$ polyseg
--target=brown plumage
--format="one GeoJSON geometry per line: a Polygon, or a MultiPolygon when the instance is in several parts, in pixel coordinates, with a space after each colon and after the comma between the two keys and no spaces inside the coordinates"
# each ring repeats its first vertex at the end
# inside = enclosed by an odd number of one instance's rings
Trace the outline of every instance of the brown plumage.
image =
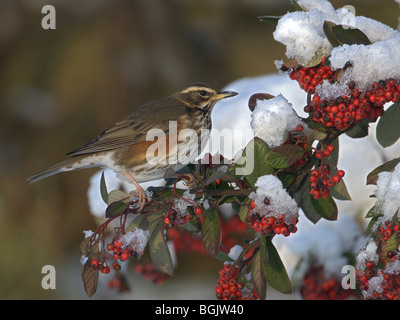
{"type": "Polygon", "coordinates": [[[168,169],[178,170],[185,165],[181,163],[173,164],[168,163],[170,152],[190,147],[185,142],[171,145],[169,141],[173,133],[170,132],[170,121],[175,121],[178,135],[181,130],[189,128],[195,130],[198,135],[198,140],[200,148],[200,129],[211,129],[211,112],[216,102],[225,98],[235,96],[236,92],[219,92],[204,84],[194,84],[165,98],[155,100],[137,108],[129,116],[105,130],[95,139],[82,147],[67,154],[68,158],[44,170],[29,178],[28,181],[35,182],[61,172],[92,167],[107,167],[117,172],[123,172],[139,189],[137,182],[142,182],[162,178],[168,169]],[[167,160],[167,164],[150,164],[145,155],[154,141],[147,141],[146,137],[151,129],[158,129],[164,131],[167,144],[166,154],[162,155],[167,160]]]}

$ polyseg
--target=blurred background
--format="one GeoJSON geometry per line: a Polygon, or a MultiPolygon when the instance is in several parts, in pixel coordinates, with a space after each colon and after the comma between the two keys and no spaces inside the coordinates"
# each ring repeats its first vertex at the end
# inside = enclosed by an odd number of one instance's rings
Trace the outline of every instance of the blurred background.
{"type": "MultiPolygon", "coordinates": [[[[257,15],[280,15],[293,10],[289,1],[273,0],[112,0],[0,0],[0,208],[0,299],[54,299],[85,298],[80,276],[80,244],[83,239],[83,230],[95,229],[97,223],[89,211],[86,195],[90,177],[97,169],[58,175],[32,185],[26,182],[27,178],[47,166],[63,159],[64,154],[90,141],[110,125],[128,115],[134,108],[150,100],[170,94],[192,82],[203,81],[219,89],[238,78],[277,72],[273,60],[285,59],[283,46],[273,40],[274,27],[259,21],[257,15]],[[57,290],[43,290],[41,286],[41,269],[46,264],[55,265],[57,272],[57,290]],[[44,30],[41,26],[43,5],[52,4],[56,10],[56,30],[44,30]]],[[[178,292],[184,288],[192,290],[187,299],[213,299],[220,263],[212,258],[190,254],[179,258],[176,277],[160,287],[139,277],[135,278],[132,297],[148,299],[179,298],[178,292]]],[[[335,0],[331,2],[335,8],[354,4],[357,14],[371,17],[397,29],[399,6],[393,1],[335,0]]],[[[100,289],[95,297],[104,297],[106,289],[100,289]]]]}

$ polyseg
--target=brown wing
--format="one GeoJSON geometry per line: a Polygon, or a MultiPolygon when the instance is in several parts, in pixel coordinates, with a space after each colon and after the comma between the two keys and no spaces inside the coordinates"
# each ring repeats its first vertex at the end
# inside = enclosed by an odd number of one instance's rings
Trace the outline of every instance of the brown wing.
{"type": "Polygon", "coordinates": [[[126,147],[141,142],[146,141],[146,136],[149,130],[154,129],[162,129],[167,136],[169,132],[169,121],[176,120],[185,113],[185,106],[172,96],[151,102],[138,108],[126,118],[110,127],[103,132],[95,139],[84,146],[73,151],[67,154],[69,156],[76,156],[111,150],[118,148],[126,147]]]}

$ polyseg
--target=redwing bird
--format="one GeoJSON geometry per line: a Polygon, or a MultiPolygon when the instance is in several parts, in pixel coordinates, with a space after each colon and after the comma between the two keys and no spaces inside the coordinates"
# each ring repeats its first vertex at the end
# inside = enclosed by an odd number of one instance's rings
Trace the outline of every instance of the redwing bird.
{"type": "Polygon", "coordinates": [[[138,183],[162,178],[169,169],[178,170],[197,157],[201,152],[210,136],[211,125],[211,113],[214,106],[219,100],[237,95],[237,92],[225,91],[218,91],[204,84],[197,83],[167,97],[152,101],[135,109],[129,116],[105,130],[95,139],[82,147],[67,154],[68,158],[41,171],[27,180],[31,182],[35,182],[61,172],[94,167],[105,167],[124,174],[136,187],[139,193],[141,205],[139,210],[143,208],[145,200],[143,190],[138,183]],[[162,130],[165,134],[166,147],[158,150],[158,158],[165,161],[147,161],[147,151],[155,142],[146,140],[147,134],[153,129],[162,130]],[[184,163],[180,161],[169,161],[172,152],[182,154],[186,154],[197,142],[198,152],[184,163]],[[192,129],[197,135],[197,140],[189,139],[176,139],[180,132],[185,129],[192,129]],[[174,136],[170,130],[172,120],[175,125],[176,131],[174,136]],[[169,141],[172,137],[179,141],[169,141]]]}

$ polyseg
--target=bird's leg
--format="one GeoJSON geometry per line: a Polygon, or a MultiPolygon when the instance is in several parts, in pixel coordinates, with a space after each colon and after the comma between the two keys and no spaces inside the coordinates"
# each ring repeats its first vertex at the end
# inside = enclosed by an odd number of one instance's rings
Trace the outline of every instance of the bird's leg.
{"type": "Polygon", "coordinates": [[[193,174],[182,174],[181,176],[182,182],[183,180],[184,185],[188,186],[191,189],[195,184],[195,176],[194,178],[193,174]]]}
{"type": "MultiPolygon", "coordinates": [[[[128,172],[124,171],[123,173],[135,186],[137,190],[136,191],[139,195],[139,200],[138,204],[140,205],[138,211],[139,212],[141,212],[144,207],[146,200],[146,198],[144,190],[135,180],[128,172]]],[[[133,191],[130,192],[133,193],[133,191]]]]}

